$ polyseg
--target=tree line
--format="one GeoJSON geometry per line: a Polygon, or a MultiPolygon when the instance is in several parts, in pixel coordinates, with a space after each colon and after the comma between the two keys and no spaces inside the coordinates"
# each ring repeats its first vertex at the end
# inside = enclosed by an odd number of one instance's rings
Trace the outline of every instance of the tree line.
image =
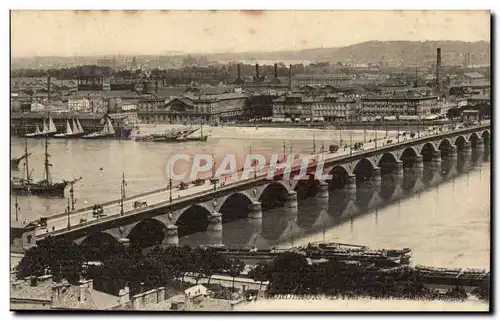
{"type": "Polygon", "coordinates": [[[203,278],[208,278],[208,284],[212,275],[217,274],[223,274],[233,276],[233,288],[235,278],[242,272],[245,266],[242,261],[228,258],[211,247],[202,247],[192,248],[188,246],[170,246],[163,248],[158,246],[145,251],[137,246],[126,247],[118,243],[111,243],[100,246],[85,243],[79,246],[72,242],[63,239],[49,237],[42,243],[27,250],[17,268],[17,277],[21,278],[51,274],[56,283],[65,279],[72,284],[76,284],[81,279],[94,279],[94,289],[104,292],[117,295],[120,289],[129,286],[132,295],[171,284],[175,284],[179,279],[183,281],[186,274],[192,276],[197,282],[203,278]]]}
{"type": "MultiPolygon", "coordinates": [[[[74,285],[82,278],[93,279],[95,290],[117,295],[120,289],[129,286],[132,295],[160,287],[178,284],[187,275],[195,279],[197,284],[203,277],[210,286],[211,276],[217,274],[229,275],[234,279],[243,272],[245,265],[242,261],[228,258],[212,247],[199,247],[179,246],[155,247],[146,252],[135,246],[126,247],[118,243],[99,247],[91,244],[78,246],[72,242],[61,239],[48,237],[43,244],[28,249],[18,266],[17,273],[18,278],[51,274],[55,281],[67,280],[74,285]]],[[[424,277],[418,270],[408,267],[386,270],[364,265],[331,260],[310,265],[305,256],[288,251],[269,262],[260,262],[248,273],[248,277],[261,282],[269,281],[267,291],[269,295],[286,294],[311,295],[327,295],[353,298],[361,296],[376,298],[396,298],[434,300],[439,299],[463,300],[468,297],[463,288],[457,286],[443,293],[426,286],[424,277]]],[[[484,300],[489,300],[489,282],[485,282],[474,290],[473,294],[484,300]]]]}
{"type": "MultiPolygon", "coordinates": [[[[467,294],[463,288],[456,286],[444,293],[426,286],[424,276],[417,270],[410,267],[405,267],[389,270],[381,269],[359,264],[352,264],[331,260],[315,264],[309,264],[306,258],[298,253],[287,252],[268,263],[260,262],[248,275],[255,280],[263,282],[268,281],[267,293],[271,296],[282,294],[311,295],[325,295],[348,298],[367,297],[382,299],[401,298],[405,299],[436,300],[462,300],[467,298],[467,294]]],[[[472,293],[481,299],[488,300],[489,282],[485,282],[472,293]]]]}

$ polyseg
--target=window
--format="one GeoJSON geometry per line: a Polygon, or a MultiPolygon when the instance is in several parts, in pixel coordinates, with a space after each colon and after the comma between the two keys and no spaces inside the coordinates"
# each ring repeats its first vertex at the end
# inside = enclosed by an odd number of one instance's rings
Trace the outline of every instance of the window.
{"type": "Polygon", "coordinates": [[[32,235],[28,235],[27,238],[27,243],[30,244],[31,244],[32,240],[32,235]]]}

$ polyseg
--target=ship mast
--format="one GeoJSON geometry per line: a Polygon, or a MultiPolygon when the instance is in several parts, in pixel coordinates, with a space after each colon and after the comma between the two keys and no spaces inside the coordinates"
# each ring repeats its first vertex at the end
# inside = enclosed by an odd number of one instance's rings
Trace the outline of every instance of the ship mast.
{"type": "Polygon", "coordinates": [[[28,159],[29,158],[28,151],[27,142],[27,138],[25,135],[25,154],[26,158],[25,162],[26,174],[26,179],[29,184],[30,180],[29,164],[28,159]]]}
{"type": "Polygon", "coordinates": [[[45,137],[45,164],[44,162],[45,168],[45,178],[48,186],[52,185],[50,171],[50,166],[52,166],[53,165],[49,163],[49,159],[50,155],[48,153],[48,134],[46,134],[45,137]]]}

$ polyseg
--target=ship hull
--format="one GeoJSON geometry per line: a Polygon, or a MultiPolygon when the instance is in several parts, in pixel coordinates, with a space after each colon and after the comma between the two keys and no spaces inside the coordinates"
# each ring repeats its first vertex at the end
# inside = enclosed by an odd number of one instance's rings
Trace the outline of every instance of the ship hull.
{"type": "Polygon", "coordinates": [[[54,135],[53,138],[58,139],[69,139],[80,138],[84,136],[86,134],[82,133],[77,133],[79,134],[72,134],[66,135],[68,134],[62,135],[54,135]]]}
{"type": "Polygon", "coordinates": [[[52,132],[54,133],[49,133],[33,134],[28,134],[24,135],[24,137],[31,138],[45,138],[46,136],[49,137],[54,137],[56,134],[56,132],[52,132]]]}
{"type": "Polygon", "coordinates": [[[11,185],[11,191],[18,194],[29,195],[54,196],[64,197],[64,193],[66,186],[69,184],[65,182],[55,183],[51,185],[35,183],[14,183],[14,181],[11,185]]]}
{"type": "Polygon", "coordinates": [[[209,136],[205,136],[203,137],[182,138],[168,137],[146,137],[136,138],[136,141],[151,142],[175,143],[189,142],[192,141],[207,141],[208,137],[209,136]]]}
{"type": "Polygon", "coordinates": [[[85,139],[114,139],[116,138],[114,134],[110,135],[103,135],[87,136],[83,136],[80,138],[85,139]]]}

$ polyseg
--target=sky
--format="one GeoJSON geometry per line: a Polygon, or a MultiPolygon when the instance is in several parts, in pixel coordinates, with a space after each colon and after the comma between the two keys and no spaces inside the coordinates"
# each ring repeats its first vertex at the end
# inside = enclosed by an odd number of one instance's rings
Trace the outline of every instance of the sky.
{"type": "Polygon", "coordinates": [[[14,58],[36,56],[75,56],[117,54],[165,54],[169,52],[206,53],[297,50],[326,47],[340,47],[371,40],[389,41],[396,40],[422,41],[429,40],[454,40],[471,41],[490,40],[490,16],[488,11],[250,11],[61,11],[11,11],[11,53],[14,58]]]}

